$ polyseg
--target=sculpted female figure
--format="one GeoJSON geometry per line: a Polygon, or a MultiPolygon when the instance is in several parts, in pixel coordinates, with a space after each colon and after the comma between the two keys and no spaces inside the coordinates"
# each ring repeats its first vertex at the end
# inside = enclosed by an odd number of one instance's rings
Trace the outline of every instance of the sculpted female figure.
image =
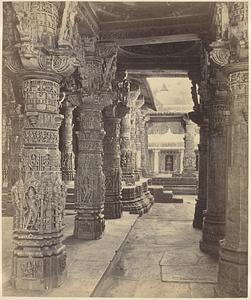
{"type": "Polygon", "coordinates": [[[28,207],[28,216],[26,221],[25,228],[26,229],[27,229],[29,225],[30,229],[33,229],[35,224],[37,220],[38,212],[38,205],[37,200],[38,200],[36,191],[34,187],[30,186],[25,194],[25,197],[26,203],[28,207]]]}

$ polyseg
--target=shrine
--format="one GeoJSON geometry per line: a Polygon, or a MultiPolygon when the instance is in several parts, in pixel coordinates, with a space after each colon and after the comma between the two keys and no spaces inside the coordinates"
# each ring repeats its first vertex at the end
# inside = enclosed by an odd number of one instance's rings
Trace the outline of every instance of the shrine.
{"type": "Polygon", "coordinates": [[[55,296],[168,297],[193,297],[202,286],[211,294],[198,294],[202,297],[247,297],[248,293],[248,2],[141,2],[29,1],[2,2],[3,21],[2,44],[2,199],[3,240],[3,262],[3,295],[11,296],[55,296]],[[183,246],[180,233],[192,243],[183,246]],[[181,251],[182,263],[172,264],[181,251]],[[197,267],[187,270],[190,257],[197,267]],[[116,281],[116,288],[109,288],[108,280],[116,281]],[[81,275],[93,270],[82,283],[81,275]],[[85,293],[80,290],[92,285],[92,290],[85,293]],[[156,275],[152,280],[151,275],[156,266],[156,275]],[[133,271],[140,260],[136,276],[133,271]],[[122,276],[117,283],[116,271],[122,276]],[[182,253],[182,246],[190,249],[182,253]],[[74,286],[79,279],[79,288],[74,286]]]}

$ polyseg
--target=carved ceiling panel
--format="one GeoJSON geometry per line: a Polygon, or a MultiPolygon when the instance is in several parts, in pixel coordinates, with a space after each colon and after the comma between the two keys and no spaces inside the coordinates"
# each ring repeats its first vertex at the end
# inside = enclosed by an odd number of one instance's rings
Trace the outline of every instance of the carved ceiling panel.
{"type": "Polygon", "coordinates": [[[156,44],[148,44],[144,45],[132,46],[121,47],[120,55],[123,56],[133,55],[134,56],[138,55],[142,56],[166,56],[189,55],[199,55],[200,51],[200,41],[193,41],[189,42],[168,43],[156,44]]]}
{"type": "Polygon", "coordinates": [[[184,16],[200,14],[206,12],[208,8],[208,3],[196,2],[174,2],[153,2],[92,2],[91,5],[92,8],[95,12],[100,22],[100,23],[131,20],[140,19],[148,19],[172,17],[180,17],[184,16]]]}

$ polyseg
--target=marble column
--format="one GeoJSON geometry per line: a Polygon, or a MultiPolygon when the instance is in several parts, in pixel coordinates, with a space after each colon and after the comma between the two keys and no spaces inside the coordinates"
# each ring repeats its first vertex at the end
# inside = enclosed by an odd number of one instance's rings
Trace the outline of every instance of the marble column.
{"type": "Polygon", "coordinates": [[[63,180],[66,184],[74,180],[75,170],[75,159],[73,149],[73,113],[72,115],[74,107],[66,98],[62,105],[62,112],[64,116],[64,119],[62,123],[61,130],[61,146],[61,162],[62,178],[63,180]]]}
{"type": "Polygon", "coordinates": [[[148,115],[145,119],[144,138],[145,136],[145,151],[146,163],[145,172],[144,176],[148,176],[150,169],[150,161],[148,147],[148,130],[150,117],[148,115]]]}
{"type": "Polygon", "coordinates": [[[142,111],[142,116],[140,124],[140,131],[141,149],[141,165],[142,173],[143,177],[146,177],[147,173],[147,157],[146,153],[147,149],[146,140],[146,122],[147,118],[146,113],[148,112],[144,110],[140,110],[142,111]]]}
{"type": "Polygon", "coordinates": [[[135,117],[135,101],[138,97],[140,92],[141,91],[138,90],[134,91],[128,91],[128,98],[127,105],[129,109],[128,113],[121,119],[120,138],[121,160],[122,174],[122,180],[129,184],[135,184],[134,167],[134,153],[135,145],[134,141],[135,141],[134,129],[136,125],[134,115],[135,117]]]}
{"type": "Polygon", "coordinates": [[[159,172],[159,154],[160,150],[153,149],[154,158],[154,162],[153,169],[155,174],[158,174],[159,172]]]}
{"type": "Polygon", "coordinates": [[[76,238],[89,240],[101,238],[103,234],[105,226],[104,217],[105,178],[102,168],[103,142],[104,132],[103,133],[102,117],[101,112],[103,108],[101,104],[102,100],[97,96],[82,98],[83,103],[78,106],[78,117],[80,128],[77,138],[78,138],[78,158],[77,169],[75,177],[76,201],[75,205],[77,213],[75,217],[74,235],[76,238]]]}
{"type": "Polygon", "coordinates": [[[226,67],[226,71],[229,77],[230,115],[229,156],[228,163],[227,199],[226,214],[226,225],[225,236],[223,240],[220,244],[220,253],[218,277],[218,283],[216,293],[217,297],[247,297],[248,279],[248,87],[249,83],[248,76],[248,62],[239,62],[226,67]]]}
{"type": "Polygon", "coordinates": [[[185,124],[185,145],[183,163],[183,176],[195,176],[196,168],[196,156],[194,150],[194,141],[195,129],[195,125],[190,119],[186,118],[184,118],[185,124]]]}
{"type": "Polygon", "coordinates": [[[122,180],[127,184],[132,184],[136,181],[135,180],[133,172],[133,163],[132,158],[131,141],[130,143],[131,135],[131,114],[129,109],[129,112],[121,119],[120,136],[121,161],[122,175],[122,180]]]}
{"type": "Polygon", "coordinates": [[[24,144],[22,154],[22,164],[19,173],[19,179],[12,188],[11,192],[15,210],[14,225],[14,241],[16,245],[13,254],[13,269],[12,282],[15,288],[20,289],[27,289],[42,290],[57,286],[61,284],[66,274],[66,256],[65,245],[62,244],[63,232],[63,217],[65,202],[65,187],[61,180],[60,163],[60,153],[58,149],[59,138],[58,135],[58,130],[63,117],[59,113],[58,105],[59,95],[59,83],[61,79],[54,74],[46,73],[43,74],[34,72],[23,77],[23,82],[22,86],[25,103],[24,124],[24,134],[23,132],[24,144]]]}
{"type": "Polygon", "coordinates": [[[196,200],[195,210],[193,223],[193,227],[196,228],[202,229],[204,213],[207,207],[207,178],[208,156],[208,119],[200,112],[194,112],[194,119],[191,115],[191,119],[196,123],[197,123],[200,128],[200,142],[198,146],[199,154],[199,174],[198,193],[198,197],[196,200]]]}
{"type": "Polygon", "coordinates": [[[102,118],[102,109],[112,103],[111,90],[111,81],[114,77],[116,68],[115,67],[116,62],[117,48],[115,44],[111,42],[97,42],[95,37],[91,38],[87,37],[83,40],[85,51],[85,64],[80,68],[81,76],[77,76],[86,79],[81,81],[81,90],[80,103],[77,108],[79,128],[78,139],[78,156],[77,169],[75,177],[76,201],[75,205],[77,213],[75,217],[74,232],[74,236],[79,239],[92,240],[101,238],[105,228],[104,212],[105,192],[105,177],[103,171],[103,144],[104,132],[102,118]]]}
{"type": "Polygon", "coordinates": [[[219,69],[215,68],[214,80],[211,87],[215,92],[212,93],[209,105],[209,129],[208,152],[208,163],[207,168],[208,172],[207,191],[207,208],[203,225],[202,234],[202,238],[200,245],[201,250],[213,255],[218,256],[219,246],[219,241],[225,236],[225,209],[226,203],[227,165],[226,161],[227,155],[227,131],[229,112],[227,101],[225,76],[223,74],[219,69]]]}
{"type": "Polygon", "coordinates": [[[103,109],[103,116],[105,135],[103,142],[104,156],[103,170],[105,177],[105,196],[104,213],[105,219],[113,219],[120,218],[122,214],[121,190],[122,190],[121,184],[122,176],[122,172],[120,164],[120,143],[119,139],[120,131],[120,126],[121,118],[125,117],[125,114],[128,113],[128,108],[124,105],[120,103],[115,103],[108,106],[103,109]]]}
{"type": "Polygon", "coordinates": [[[74,72],[76,65],[76,59],[71,51],[66,53],[55,48],[58,40],[59,18],[59,2],[12,2],[9,13],[15,15],[19,40],[14,42],[13,47],[17,51],[5,53],[5,66],[11,74],[12,78],[19,81],[22,87],[22,94],[24,101],[24,128],[22,133],[23,145],[21,151],[21,161],[17,181],[10,191],[15,211],[13,226],[14,247],[12,265],[12,284],[14,288],[26,290],[45,290],[60,286],[66,275],[66,247],[62,244],[64,223],[63,221],[66,191],[61,175],[60,165],[59,136],[58,132],[63,118],[59,113],[60,99],[60,84],[63,78],[74,72]],[[44,51],[40,49],[49,49],[49,51],[44,51]]]}
{"type": "Polygon", "coordinates": [[[130,107],[131,119],[131,130],[130,139],[131,143],[132,159],[132,164],[133,172],[135,172],[136,168],[136,101],[131,101],[130,107]]]}
{"type": "Polygon", "coordinates": [[[136,168],[135,172],[137,180],[139,180],[139,179],[142,174],[142,147],[141,143],[144,142],[141,136],[142,136],[143,130],[141,129],[142,119],[142,115],[141,108],[144,104],[144,99],[141,97],[136,100],[136,168]]]}

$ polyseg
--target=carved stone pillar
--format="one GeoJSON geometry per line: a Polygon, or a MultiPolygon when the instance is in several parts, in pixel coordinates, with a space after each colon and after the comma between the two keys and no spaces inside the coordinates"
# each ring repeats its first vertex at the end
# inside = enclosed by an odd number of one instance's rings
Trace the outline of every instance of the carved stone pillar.
{"type": "Polygon", "coordinates": [[[103,169],[105,176],[105,194],[104,215],[106,219],[113,219],[120,218],[122,214],[121,190],[122,190],[121,184],[122,176],[122,172],[120,164],[120,143],[119,139],[121,118],[123,118],[128,111],[128,108],[120,103],[118,104],[112,104],[104,108],[103,113],[104,128],[106,133],[103,142],[104,156],[104,160],[103,169]]]}
{"type": "Polygon", "coordinates": [[[138,98],[136,101],[136,168],[135,172],[137,180],[139,180],[139,179],[142,174],[142,147],[141,143],[144,142],[141,136],[142,136],[143,132],[142,125],[142,115],[141,108],[144,104],[144,99],[142,98],[138,98]]]}
{"type": "Polygon", "coordinates": [[[186,125],[185,126],[186,131],[185,134],[185,145],[183,163],[183,175],[186,176],[193,176],[195,175],[196,167],[196,156],[194,150],[194,141],[195,129],[195,125],[190,119],[186,118],[184,120],[186,125]]]}
{"type": "Polygon", "coordinates": [[[130,107],[131,119],[131,133],[130,138],[131,142],[132,160],[133,173],[136,169],[136,101],[131,101],[130,107]]]}
{"type": "Polygon", "coordinates": [[[227,165],[226,161],[227,153],[227,129],[229,112],[226,95],[226,84],[225,79],[221,71],[215,68],[215,79],[211,87],[211,90],[215,89],[211,96],[209,107],[209,134],[208,157],[208,164],[207,171],[208,169],[207,194],[207,207],[202,232],[202,239],[200,243],[200,249],[213,255],[218,255],[219,247],[219,241],[225,236],[225,217],[226,195],[227,171],[226,167],[227,165]]]}
{"type": "Polygon", "coordinates": [[[104,133],[103,131],[101,109],[103,108],[101,104],[102,100],[96,96],[83,99],[83,103],[78,108],[80,128],[78,135],[78,161],[75,179],[76,197],[76,208],[77,214],[75,218],[74,235],[76,238],[89,240],[101,238],[105,227],[104,216],[105,179],[102,168],[103,141],[104,133]]]}
{"type": "Polygon", "coordinates": [[[105,191],[105,178],[102,167],[103,163],[103,142],[104,134],[102,118],[102,110],[111,103],[111,81],[115,73],[117,49],[116,45],[112,42],[102,43],[97,43],[96,37],[84,39],[85,53],[85,65],[80,69],[81,75],[81,96],[80,104],[77,108],[79,128],[78,139],[78,156],[77,169],[75,177],[76,199],[76,207],[77,215],[75,216],[74,235],[76,238],[88,240],[98,239],[102,237],[105,226],[104,213],[105,191]]]}
{"type": "Polygon", "coordinates": [[[159,154],[160,150],[153,149],[154,159],[153,170],[154,168],[154,173],[157,174],[159,173],[159,154]]]}
{"type": "Polygon", "coordinates": [[[122,180],[126,182],[127,183],[131,183],[135,182],[134,176],[133,174],[132,155],[131,144],[130,140],[131,136],[131,115],[130,111],[121,119],[120,136],[120,140],[121,158],[122,178],[122,180]]]}
{"type": "MultiPolygon", "coordinates": [[[[5,67],[14,79],[20,81],[25,105],[24,112],[24,128],[22,133],[23,145],[21,153],[21,160],[17,183],[12,187],[11,193],[15,214],[13,228],[13,234],[15,246],[13,253],[12,285],[17,289],[42,290],[60,286],[66,275],[66,254],[65,247],[62,243],[64,225],[63,220],[65,201],[65,187],[62,181],[60,166],[59,137],[58,131],[63,118],[59,113],[59,107],[60,83],[63,77],[73,72],[76,65],[76,58],[71,49],[66,53],[55,48],[58,39],[59,15],[60,2],[13,2],[5,6],[10,14],[14,14],[16,19],[15,23],[18,34],[13,35],[16,39],[11,46],[14,51],[9,52],[8,48],[4,53],[5,59],[5,67]]],[[[72,31],[72,26],[68,27],[68,33],[72,31]]]]}
{"type": "Polygon", "coordinates": [[[146,164],[144,176],[148,176],[150,169],[150,161],[148,147],[148,130],[150,117],[148,116],[146,116],[145,119],[144,137],[145,139],[145,150],[146,164]]]}
{"type": "Polygon", "coordinates": [[[196,200],[195,210],[194,214],[193,227],[196,228],[202,229],[204,212],[207,207],[207,177],[208,155],[208,120],[205,114],[199,111],[189,113],[189,116],[193,122],[197,124],[200,128],[200,144],[198,145],[199,151],[199,176],[198,197],[196,200]]]}
{"type": "Polygon", "coordinates": [[[141,110],[142,112],[142,116],[140,124],[140,131],[141,149],[141,163],[142,175],[145,177],[147,174],[147,160],[146,151],[147,147],[146,142],[146,128],[145,130],[147,117],[146,115],[147,111],[143,110],[141,110]]]}
{"type": "Polygon", "coordinates": [[[208,120],[204,119],[201,123],[197,124],[200,126],[200,142],[198,146],[199,150],[199,175],[198,194],[198,198],[196,199],[196,203],[193,223],[193,227],[196,228],[202,229],[203,221],[203,214],[207,207],[207,177],[208,155],[208,120]]]}
{"type": "Polygon", "coordinates": [[[230,129],[229,144],[228,181],[226,215],[226,225],[225,238],[221,242],[218,279],[217,295],[221,297],[247,297],[248,275],[248,81],[248,63],[237,63],[228,67],[226,71],[229,75],[230,109],[230,129]]]}
{"type": "Polygon", "coordinates": [[[65,202],[65,189],[61,179],[60,164],[60,154],[58,148],[58,130],[61,123],[62,117],[59,113],[58,101],[59,99],[59,86],[60,78],[48,72],[44,74],[34,74],[24,76],[22,85],[25,102],[24,131],[24,144],[22,154],[22,167],[19,179],[13,187],[11,192],[15,209],[14,228],[14,240],[16,244],[13,255],[13,275],[12,279],[14,287],[18,289],[33,289],[37,290],[55,287],[61,284],[66,274],[66,254],[65,247],[62,243],[63,231],[63,217],[65,202]]]}
{"type": "Polygon", "coordinates": [[[228,154],[227,199],[225,223],[225,237],[220,243],[220,252],[218,278],[218,282],[216,290],[216,297],[223,297],[231,298],[240,297],[248,297],[248,175],[248,93],[249,83],[248,60],[248,3],[244,2],[231,2],[226,7],[229,13],[229,24],[226,26],[229,33],[230,45],[226,43],[226,48],[219,49],[220,53],[219,58],[226,57],[226,53],[230,56],[230,60],[227,60],[224,69],[225,73],[228,77],[228,96],[230,107],[230,116],[228,142],[229,149],[228,154]]]}
{"type": "Polygon", "coordinates": [[[73,125],[72,121],[73,117],[72,112],[75,107],[66,99],[63,103],[62,106],[62,112],[64,116],[64,119],[62,123],[61,130],[61,146],[61,162],[62,178],[65,183],[69,183],[69,182],[74,180],[75,170],[75,159],[73,149],[73,125]]]}
{"type": "Polygon", "coordinates": [[[134,104],[141,91],[137,90],[135,91],[128,91],[128,98],[127,105],[129,109],[128,113],[122,118],[121,122],[120,137],[121,159],[121,165],[123,174],[122,178],[126,183],[131,184],[135,183],[134,168],[134,153],[135,145],[134,141],[135,141],[134,129],[136,125],[135,120],[135,104],[134,104]]]}

